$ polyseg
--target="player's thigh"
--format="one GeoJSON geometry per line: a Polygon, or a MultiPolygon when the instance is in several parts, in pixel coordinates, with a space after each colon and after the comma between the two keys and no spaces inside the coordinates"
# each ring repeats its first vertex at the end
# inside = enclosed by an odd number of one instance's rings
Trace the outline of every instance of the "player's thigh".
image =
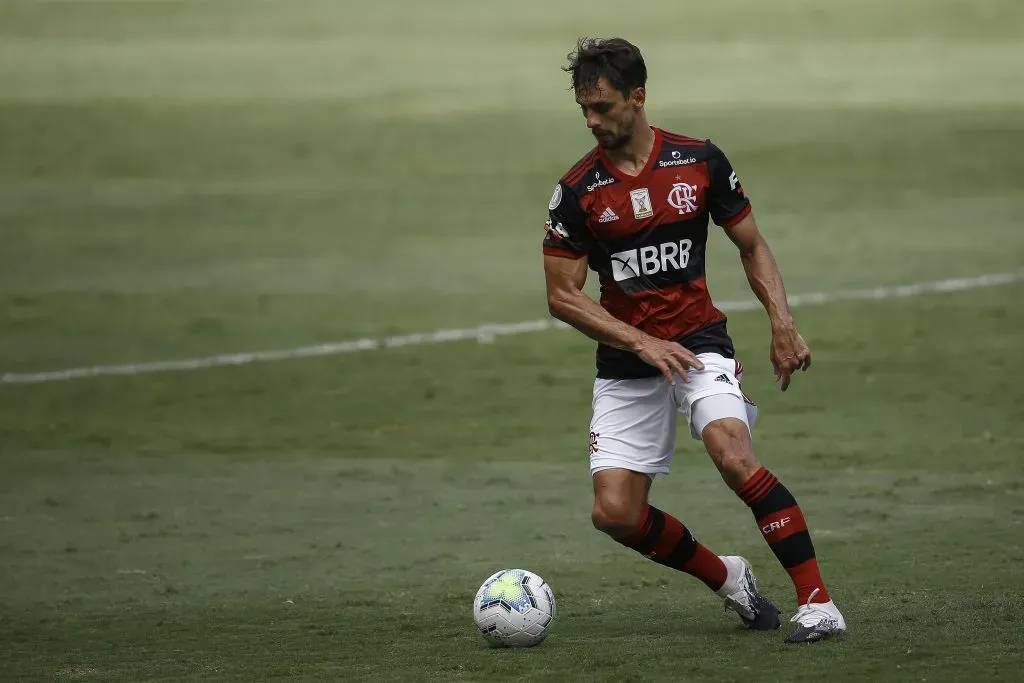
{"type": "Polygon", "coordinates": [[[743,404],[739,398],[729,395],[718,395],[700,399],[694,408],[695,418],[694,423],[696,428],[700,428],[702,439],[708,454],[728,485],[736,491],[756,473],[760,466],[753,447],[749,427],[743,416],[743,404]]]}
{"type": "Polygon", "coordinates": [[[636,379],[597,379],[594,384],[593,409],[590,431],[590,466],[592,475],[605,470],[620,469],[652,476],[669,471],[674,450],[677,406],[669,384],[661,377],[636,379]]]}
{"type": "Polygon", "coordinates": [[[697,355],[704,366],[703,370],[689,372],[689,383],[677,383],[675,389],[679,410],[684,413],[690,427],[691,436],[695,439],[702,439],[707,426],[719,419],[734,418],[745,425],[749,434],[756,422],[759,408],[741,391],[742,367],[738,361],[711,352],[697,355]]]}

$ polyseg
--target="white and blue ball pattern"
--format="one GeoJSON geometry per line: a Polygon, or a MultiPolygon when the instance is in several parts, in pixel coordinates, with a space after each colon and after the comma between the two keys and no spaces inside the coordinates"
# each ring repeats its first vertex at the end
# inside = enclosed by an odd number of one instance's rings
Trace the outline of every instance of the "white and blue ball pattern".
{"type": "Polygon", "coordinates": [[[552,590],[542,578],[531,572],[520,569],[509,569],[497,572],[486,580],[477,592],[474,602],[474,618],[481,633],[491,645],[499,647],[532,647],[542,642],[547,635],[555,615],[555,600],[552,590]]]}

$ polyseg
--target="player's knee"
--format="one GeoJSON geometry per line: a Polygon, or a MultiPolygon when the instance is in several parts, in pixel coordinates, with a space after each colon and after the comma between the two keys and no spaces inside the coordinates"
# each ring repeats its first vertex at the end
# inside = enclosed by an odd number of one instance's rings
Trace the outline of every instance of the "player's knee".
{"type": "Polygon", "coordinates": [[[705,445],[716,466],[728,484],[734,488],[740,486],[758,470],[759,464],[753,451],[748,428],[740,419],[724,419],[713,422],[706,427],[703,434],[705,445]]]}
{"type": "Polygon", "coordinates": [[[755,474],[759,468],[759,464],[753,454],[738,452],[732,452],[725,455],[717,462],[719,470],[727,484],[735,490],[739,488],[755,474]]]}
{"type": "Polygon", "coordinates": [[[622,538],[630,535],[635,532],[640,522],[643,511],[623,500],[597,500],[594,505],[592,512],[592,521],[595,528],[614,538],[622,538]]]}

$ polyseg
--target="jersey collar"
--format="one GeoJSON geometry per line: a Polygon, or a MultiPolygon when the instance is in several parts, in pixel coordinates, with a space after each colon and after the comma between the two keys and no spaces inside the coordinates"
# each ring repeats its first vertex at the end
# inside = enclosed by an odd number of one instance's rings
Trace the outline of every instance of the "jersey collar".
{"type": "Polygon", "coordinates": [[[603,148],[598,147],[598,153],[609,173],[619,180],[628,183],[639,182],[646,179],[650,174],[660,156],[662,141],[662,130],[652,126],[651,129],[654,134],[654,140],[650,156],[638,175],[632,176],[622,172],[612,161],[603,148]]]}

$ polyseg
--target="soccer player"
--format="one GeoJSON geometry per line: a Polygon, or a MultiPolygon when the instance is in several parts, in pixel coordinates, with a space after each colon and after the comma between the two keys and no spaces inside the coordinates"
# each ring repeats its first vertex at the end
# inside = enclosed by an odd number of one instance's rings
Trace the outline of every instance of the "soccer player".
{"type": "Polygon", "coordinates": [[[737,246],[751,288],[766,309],[771,323],[771,362],[783,392],[789,387],[794,371],[809,369],[812,357],[790,314],[780,272],[758,227],[740,182],[723,152],[709,140],[695,139],[649,126],[645,111],[647,70],[639,49],[624,39],[582,39],[569,57],[572,91],[597,144],[560,179],[551,198],[543,248],[549,312],[598,342],[590,440],[590,465],[595,495],[591,518],[596,528],[655,562],[695,576],[716,592],[749,628],[764,630],[779,628],[779,610],[759,592],[747,562],[738,556],[719,556],[698,542],[681,521],[649,504],[648,495],[655,474],[668,473],[674,449],[677,410],[686,416],[693,437],[701,440],[725,482],[752,511],[762,535],[795,584],[798,608],[788,643],[815,641],[844,632],[846,626],[822,579],[805,518],[791,492],[755,458],[750,432],[758,411],[740,389],[742,370],[726,327],[726,316],[713,306],[705,281],[705,257],[709,217],[737,246]],[[589,266],[600,279],[600,304],[583,292],[589,266]]]}

